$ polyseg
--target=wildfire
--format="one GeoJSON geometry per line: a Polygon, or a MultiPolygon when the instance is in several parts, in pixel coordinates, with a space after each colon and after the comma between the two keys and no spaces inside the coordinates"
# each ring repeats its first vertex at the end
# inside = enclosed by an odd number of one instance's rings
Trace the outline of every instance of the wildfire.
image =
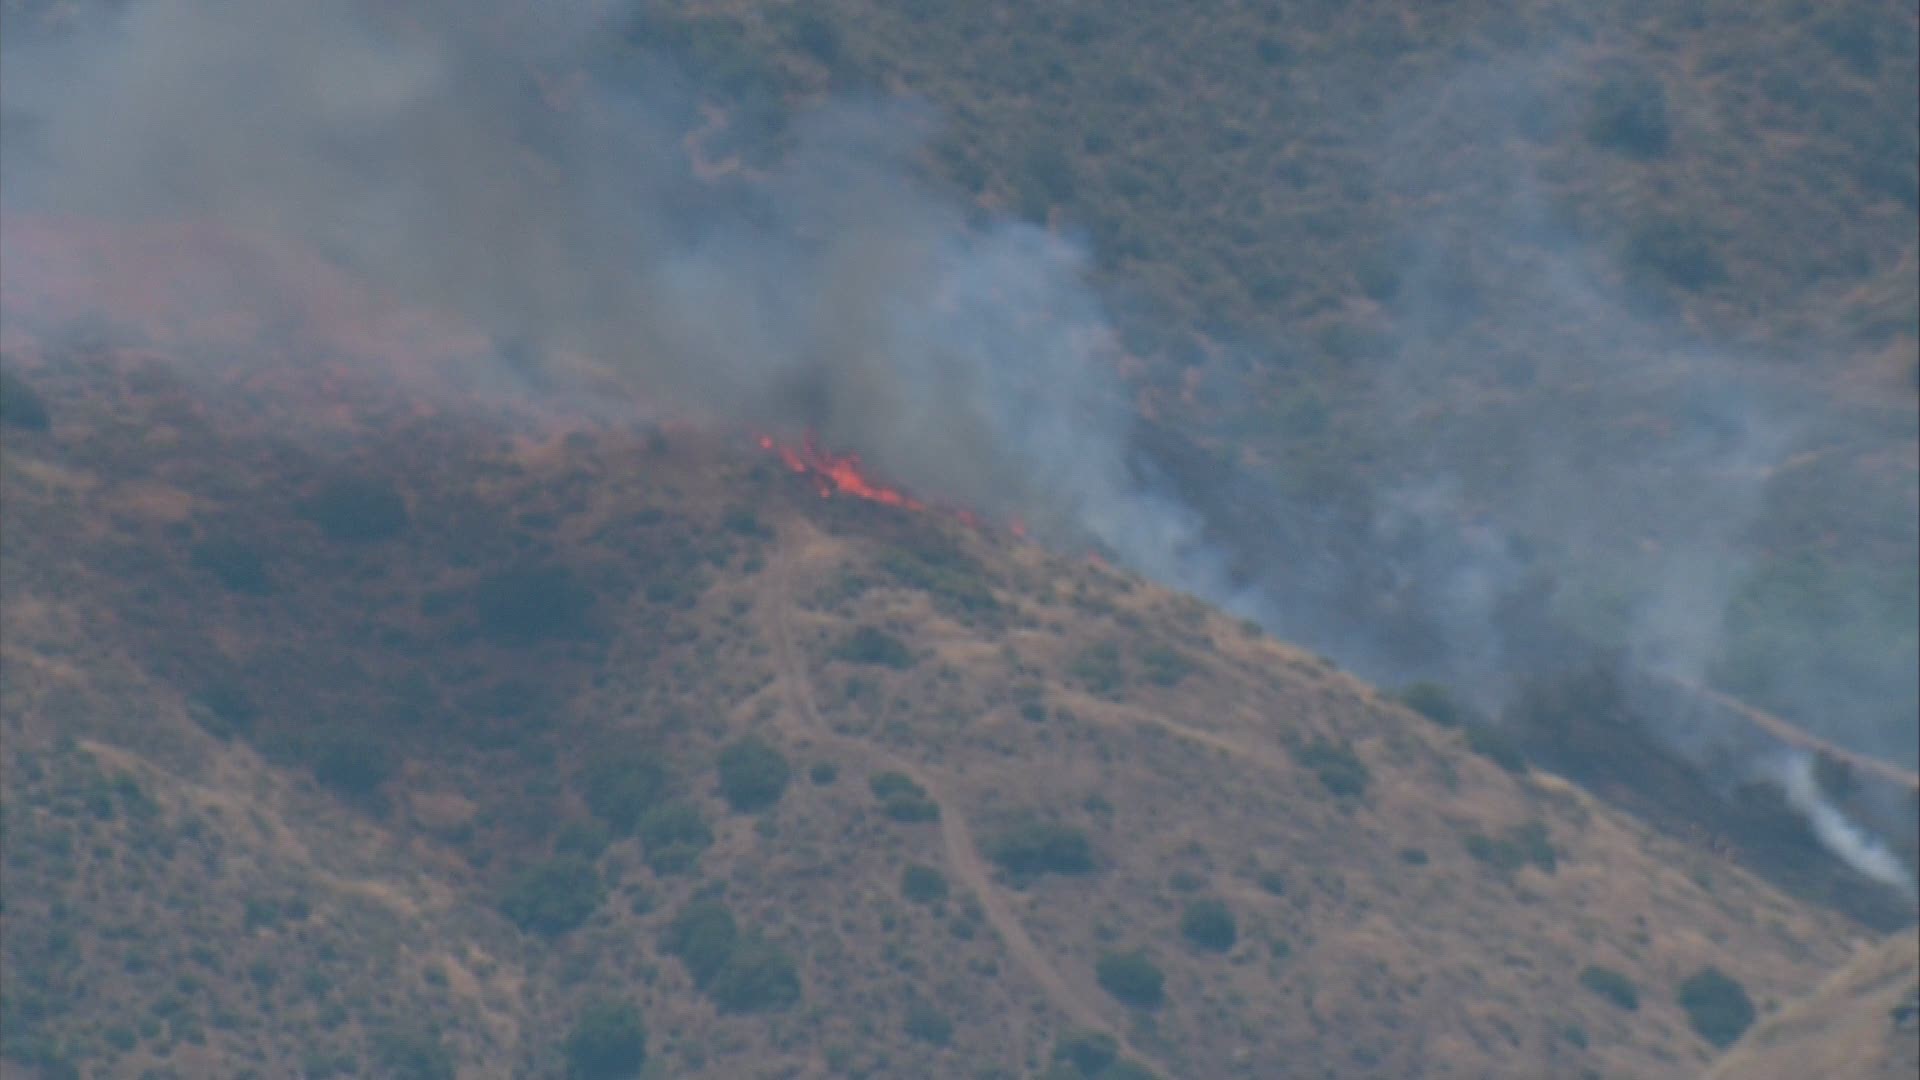
{"type": "MultiPolygon", "coordinates": [[[[934,509],[929,505],[875,479],[867,472],[859,456],[853,453],[837,454],[820,448],[811,433],[798,445],[788,445],[764,434],[757,439],[760,448],[778,456],[788,470],[811,479],[822,500],[839,496],[852,497],[918,512],[934,509]]],[[[979,528],[982,523],[979,516],[969,510],[945,508],[957,521],[970,528],[979,528]]],[[[1007,522],[1007,529],[1018,538],[1026,536],[1026,526],[1017,519],[1007,522]]]]}
{"type": "Polygon", "coordinates": [[[785,445],[764,434],[758,444],[764,449],[777,454],[791,472],[812,477],[821,499],[839,494],[917,511],[927,510],[925,504],[868,477],[857,454],[836,454],[820,449],[811,434],[797,447],[785,445]]]}

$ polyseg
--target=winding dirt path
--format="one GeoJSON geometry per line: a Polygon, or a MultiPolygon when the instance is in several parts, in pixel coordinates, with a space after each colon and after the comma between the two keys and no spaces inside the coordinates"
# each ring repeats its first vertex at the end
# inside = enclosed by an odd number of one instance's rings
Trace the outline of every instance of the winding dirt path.
{"type": "Polygon", "coordinates": [[[919,767],[873,745],[835,733],[820,715],[809,677],[794,645],[792,629],[794,543],[783,535],[768,573],[770,624],[781,695],[810,738],[875,761],[914,780],[938,806],[944,858],[950,873],[973,894],[985,917],[1016,962],[1056,1008],[1081,1028],[1110,1035],[1126,1055],[1166,1078],[1175,1075],[1131,1046],[1124,1033],[1107,1022],[1093,1005],[1072,987],[1035,943],[995,884],[965,819],[945,795],[939,782],[919,767]]]}

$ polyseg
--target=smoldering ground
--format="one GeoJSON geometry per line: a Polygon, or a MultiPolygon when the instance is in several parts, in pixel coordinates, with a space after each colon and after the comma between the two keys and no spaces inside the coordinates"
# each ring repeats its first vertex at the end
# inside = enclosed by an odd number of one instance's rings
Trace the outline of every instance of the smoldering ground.
{"type": "MultiPolygon", "coordinates": [[[[1388,229],[1400,281],[1386,308],[1388,349],[1361,410],[1383,439],[1376,485],[1325,502],[1144,438],[1116,369],[1116,337],[1081,248],[1035,226],[976,214],[917,179],[914,158],[938,117],[901,102],[842,99],[792,120],[781,153],[753,176],[695,176],[684,148],[704,87],[650,49],[644,28],[622,4],[400,4],[141,0],[66,9],[62,21],[9,22],[0,74],[6,112],[0,191],[8,218],[207,226],[266,261],[287,250],[315,253],[386,297],[443,314],[519,358],[472,357],[514,392],[564,394],[563,357],[585,357],[631,396],[581,395],[580,407],[651,409],[789,433],[812,429],[923,496],[1027,519],[1043,536],[1096,541],[1143,572],[1228,605],[1381,681],[1439,678],[1497,711],[1518,684],[1597,642],[1687,680],[1745,679],[1798,721],[1854,747],[1911,761],[1914,751],[1913,617],[1884,604],[1876,581],[1768,577],[1764,542],[1790,462],[1858,439],[1858,418],[1793,376],[1761,372],[1640,300],[1603,252],[1561,221],[1526,149],[1583,74],[1536,58],[1448,73],[1366,124],[1381,185],[1414,211],[1388,229]],[[1813,614],[1762,600],[1799,587],[1830,603],[1813,614]],[[1812,631],[1831,630],[1815,649],[1779,644],[1812,631]]],[[[1911,480],[1892,489],[1892,513],[1855,512],[1884,492],[1843,501],[1843,522],[1880,521],[1880,546],[1913,550],[1911,480]]],[[[259,283],[180,264],[206,305],[282,303],[259,283]]],[[[1912,400],[1876,421],[1892,446],[1911,439],[1912,400]]],[[[8,296],[22,295],[37,266],[7,258],[8,296]]]]}

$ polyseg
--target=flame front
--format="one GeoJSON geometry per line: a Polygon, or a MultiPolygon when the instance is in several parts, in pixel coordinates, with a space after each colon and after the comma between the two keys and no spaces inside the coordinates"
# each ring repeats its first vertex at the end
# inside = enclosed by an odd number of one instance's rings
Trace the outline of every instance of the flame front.
{"type": "Polygon", "coordinates": [[[872,479],[864,471],[858,454],[836,454],[820,449],[811,434],[797,447],[781,444],[771,437],[762,435],[758,444],[764,449],[777,454],[791,472],[812,477],[821,499],[839,494],[916,511],[927,510],[926,504],[872,479]]]}

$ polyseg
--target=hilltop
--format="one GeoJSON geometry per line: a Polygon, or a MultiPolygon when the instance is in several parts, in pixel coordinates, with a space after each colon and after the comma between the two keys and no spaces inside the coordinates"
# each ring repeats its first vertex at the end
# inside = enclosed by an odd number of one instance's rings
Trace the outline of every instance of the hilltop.
{"type": "Polygon", "coordinates": [[[558,1070],[582,1017],[635,1008],[658,1076],[1093,1075],[1116,1055],[1160,1076],[1267,1076],[1311,1062],[1325,1075],[1695,1075],[1726,1036],[1680,989],[1711,969],[1761,1012],[1802,992],[1854,949],[1858,929],[1702,849],[1664,837],[1550,774],[1505,768],[1321,659],[1132,576],[953,518],[820,494],[742,435],[568,424],[432,408],[332,373],[324,413],[300,405],[312,368],[262,369],[227,387],[185,381],[149,352],[108,349],[52,364],[17,342],[8,369],[41,410],[6,429],[4,616],[7,1053],[100,1075],[518,1075],[558,1070]]]}

